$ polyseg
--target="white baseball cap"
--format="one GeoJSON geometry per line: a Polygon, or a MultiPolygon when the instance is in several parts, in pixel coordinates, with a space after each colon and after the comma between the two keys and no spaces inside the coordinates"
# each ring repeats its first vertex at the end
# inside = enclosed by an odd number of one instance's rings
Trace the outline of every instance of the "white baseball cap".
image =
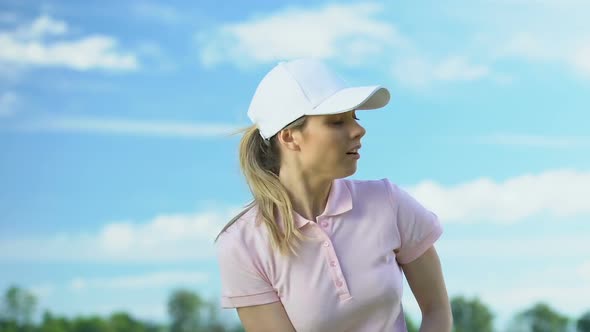
{"type": "Polygon", "coordinates": [[[262,137],[268,139],[292,122],[305,115],[338,114],[358,109],[362,110],[377,109],[385,106],[389,102],[390,94],[388,90],[381,86],[370,86],[350,87],[336,74],[320,61],[312,58],[304,58],[290,61],[279,62],[260,82],[251,101],[248,111],[248,117],[258,128],[262,137]]]}

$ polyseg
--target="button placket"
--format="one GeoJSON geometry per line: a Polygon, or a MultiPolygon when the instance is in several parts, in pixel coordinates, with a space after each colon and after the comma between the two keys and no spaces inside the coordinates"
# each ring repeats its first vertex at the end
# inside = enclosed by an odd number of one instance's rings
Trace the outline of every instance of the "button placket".
{"type": "Polygon", "coordinates": [[[324,234],[329,235],[330,233],[330,222],[324,218],[320,217],[317,218],[317,222],[316,224],[318,228],[318,230],[324,234]]]}
{"type": "Polygon", "coordinates": [[[329,266],[331,277],[332,275],[332,280],[336,288],[338,294],[340,295],[341,299],[348,297],[348,291],[342,272],[338,263],[338,260],[333,247],[330,241],[327,239],[323,241],[322,246],[326,248],[326,259],[329,266]]]}

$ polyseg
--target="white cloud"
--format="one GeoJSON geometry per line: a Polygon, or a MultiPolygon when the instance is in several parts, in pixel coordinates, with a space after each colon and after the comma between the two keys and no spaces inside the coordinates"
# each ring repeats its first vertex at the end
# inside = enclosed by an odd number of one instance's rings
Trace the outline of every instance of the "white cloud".
{"type": "Polygon", "coordinates": [[[406,42],[391,23],[376,17],[383,9],[381,5],[373,4],[353,4],[349,5],[333,4],[315,10],[290,8],[273,14],[255,18],[247,22],[231,23],[219,27],[212,32],[203,32],[198,38],[202,48],[201,61],[207,67],[223,62],[230,62],[240,65],[251,63],[264,63],[282,59],[300,57],[313,57],[338,60],[344,63],[354,63],[365,57],[375,55],[392,46],[403,46],[406,42]]]}
{"type": "Polygon", "coordinates": [[[464,56],[452,56],[441,60],[435,61],[428,60],[419,56],[400,58],[399,61],[395,61],[393,67],[393,75],[401,84],[411,87],[424,87],[435,82],[466,81],[472,81],[481,79],[489,76],[491,72],[490,68],[485,65],[479,65],[471,63],[464,56]]]}
{"type": "Polygon", "coordinates": [[[135,70],[140,66],[134,54],[122,53],[118,50],[117,40],[109,36],[93,35],[76,40],[58,40],[49,42],[45,40],[47,36],[64,37],[69,29],[65,22],[56,20],[48,16],[42,15],[28,25],[21,26],[12,31],[0,32],[0,62],[21,66],[35,66],[64,67],[79,70],[99,69],[120,70],[135,70]]]}
{"type": "MultiPolygon", "coordinates": [[[[0,261],[40,261],[63,262],[145,262],[150,263],[194,261],[201,259],[208,259],[213,257],[213,242],[220,229],[240,210],[231,208],[220,212],[207,212],[191,214],[168,214],[160,215],[144,223],[138,223],[122,221],[105,224],[99,231],[93,234],[82,233],[58,234],[43,236],[0,237],[0,261]]],[[[73,287],[86,288],[89,280],[80,279],[72,283],[73,287]]]]}
{"type": "Polygon", "coordinates": [[[451,57],[441,61],[434,71],[434,78],[438,80],[451,81],[470,81],[482,78],[488,75],[490,71],[486,66],[480,65],[476,65],[469,63],[464,57],[451,57]]]}
{"type": "Polygon", "coordinates": [[[500,133],[486,136],[477,137],[471,140],[471,142],[481,144],[488,144],[503,145],[527,147],[546,148],[556,148],[560,149],[571,148],[586,148],[590,147],[590,137],[579,136],[559,137],[529,135],[505,134],[500,133]]]}
{"type": "MultiPolygon", "coordinates": [[[[489,68],[507,60],[515,60],[519,63],[538,65],[558,65],[584,78],[590,78],[590,21],[587,14],[590,9],[590,2],[571,0],[558,1],[552,0],[504,0],[477,2],[452,1],[441,8],[442,12],[438,16],[445,16],[455,24],[461,24],[467,33],[459,36],[467,51],[471,48],[471,57],[489,68]]],[[[505,81],[502,76],[491,75],[498,81],[505,81]]],[[[457,36],[449,35],[448,38],[456,40],[457,36]]],[[[434,53],[438,50],[427,50],[434,53]]]]}
{"type": "Polygon", "coordinates": [[[573,38],[569,36],[567,37],[557,33],[543,34],[539,32],[532,32],[529,31],[516,33],[512,36],[502,45],[496,50],[496,58],[511,57],[516,57],[540,63],[562,63],[571,68],[571,70],[583,76],[590,77],[590,36],[573,38]]]}
{"type": "Polygon", "coordinates": [[[590,45],[590,22],[587,18],[590,5],[588,1],[515,0],[505,1],[482,2],[467,4],[461,2],[454,6],[448,6],[449,16],[456,20],[470,23],[470,30],[477,36],[478,48],[487,52],[481,57],[490,57],[490,61],[498,62],[507,59],[515,59],[521,62],[537,65],[557,64],[583,77],[590,78],[590,69],[588,65],[588,49],[590,45]]]}
{"type": "Polygon", "coordinates": [[[534,35],[529,32],[515,32],[497,52],[497,56],[517,56],[535,60],[545,60],[557,58],[559,55],[559,51],[551,46],[545,44],[534,35]]]}
{"type": "Polygon", "coordinates": [[[420,51],[413,42],[399,33],[395,25],[382,16],[383,6],[375,3],[361,4],[329,5],[312,9],[291,8],[255,17],[249,20],[222,25],[211,31],[203,31],[197,36],[201,49],[201,63],[206,66],[227,62],[243,67],[256,63],[268,63],[284,59],[309,56],[332,60],[349,65],[371,65],[370,59],[385,59],[392,62],[394,78],[407,87],[422,88],[434,83],[442,84],[454,81],[462,82],[487,79],[500,83],[510,82],[512,76],[494,72],[492,65],[508,57],[543,63],[552,62],[564,64],[581,76],[590,77],[590,36],[587,32],[590,28],[585,14],[589,8],[587,2],[573,1],[528,1],[504,1],[497,4],[486,3],[469,6],[458,2],[456,6],[446,6],[452,19],[462,19],[473,25],[467,30],[472,32],[476,43],[471,51],[467,48],[464,54],[431,59],[424,55],[435,50],[420,51]],[[545,22],[559,22],[558,25],[545,22]],[[504,25],[497,26],[500,20],[504,25]]]}
{"type": "Polygon", "coordinates": [[[123,119],[111,118],[75,117],[56,117],[31,120],[6,128],[12,130],[26,132],[70,132],[79,133],[112,134],[143,136],[193,138],[214,137],[220,137],[229,135],[239,130],[239,126],[224,124],[203,124],[199,123],[143,121],[123,119]]]}
{"type": "Polygon", "coordinates": [[[13,92],[8,91],[0,94],[0,118],[10,116],[16,113],[18,109],[18,105],[20,104],[19,97],[13,92]]]}
{"type": "Polygon", "coordinates": [[[62,21],[55,20],[49,16],[43,15],[37,18],[29,25],[25,25],[18,28],[13,34],[13,36],[22,39],[39,39],[48,36],[58,36],[66,34],[68,30],[68,27],[66,23],[62,21]]]}
{"type": "Polygon", "coordinates": [[[164,271],[162,272],[156,272],[138,275],[102,278],[92,278],[78,277],[74,278],[68,283],[69,289],[78,292],[92,290],[122,290],[141,289],[164,288],[182,286],[189,286],[202,285],[209,281],[209,275],[203,272],[197,271],[164,271]]]}
{"type": "Polygon", "coordinates": [[[182,20],[183,16],[180,11],[173,7],[161,3],[151,2],[140,2],[134,4],[131,8],[136,16],[141,17],[148,19],[158,21],[167,24],[172,24],[177,23],[182,20]]]}
{"type": "Polygon", "coordinates": [[[440,59],[427,59],[411,40],[402,35],[391,21],[380,17],[384,10],[384,6],[376,3],[360,3],[358,4],[333,4],[313,9],[290,8],[262,16],[246,21],[222,25],[211,31],[203,31],[197,37],[201,47],[201,61],[204,66],[212,66],[226,62],[242,67],[258,63],[272,63],[281,60],[303,57],[313,57],[330,60],[349,66],[364,66],[371,65],[377,60],[393,64],[393,77],[405,86],[411,88],[422,88],[434,83],[462,82],[478,80],[491,77],[504,82],[506,79],[493,74],[489,65],[473,63],[465,55],[453,55],[440,59]]]}
{"type": "Polygon", "coordinates": [[[590,172],[582,172],[571,170],[556,170],[535,174],[528,174],[497,182],[485,177],[461,184],[445,187],[432,181],[424,181],[407,190],[426,206],[433,211],[445,222],[477,223],[481,222],[504,223],[513,223],[532,216],[543,214],[558,219],[568,217],[590,214],[590,206],[587,200],[590,195],[590,172]]]}

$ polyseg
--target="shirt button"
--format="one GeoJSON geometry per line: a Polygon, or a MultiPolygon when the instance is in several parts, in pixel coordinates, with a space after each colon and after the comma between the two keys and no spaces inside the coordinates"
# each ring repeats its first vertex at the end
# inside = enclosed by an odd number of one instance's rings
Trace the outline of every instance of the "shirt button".
{"type": "Polygon", "coordinates": [[[322,227],[327,228],[328,227],[328,223],[326,222],[322,222],[321,225],[322,227]]]}
{"type": "Polygon", "coordinates": [[[342,287],[343,283],[341,280],[337,280],[336,285],[338,287],[342,287]]]}
{"type": "Polygon", "coordinates": [[[324,241],[323,244],[324,247],[329,247],[330,245],[330,243],[328,241],[324,241]]]}
{"type": "Polygon", "coordinates": [[[335,267],[336,266],[336,262],[335,261],[331,261],[330,264],[330,266],[335,267]]]}

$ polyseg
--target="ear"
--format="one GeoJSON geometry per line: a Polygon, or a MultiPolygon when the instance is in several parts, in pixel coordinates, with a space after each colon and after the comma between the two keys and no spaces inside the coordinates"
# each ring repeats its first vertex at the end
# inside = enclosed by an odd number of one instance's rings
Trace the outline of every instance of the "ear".
{"type": "Polygon", "coordinates": [[[290,129],[282,129],[277,135],[277,137],[281,145],[285,146],[287,149],[296,151],[300,150],[299,142],[301,138],[300,133],[290,129]]]}

